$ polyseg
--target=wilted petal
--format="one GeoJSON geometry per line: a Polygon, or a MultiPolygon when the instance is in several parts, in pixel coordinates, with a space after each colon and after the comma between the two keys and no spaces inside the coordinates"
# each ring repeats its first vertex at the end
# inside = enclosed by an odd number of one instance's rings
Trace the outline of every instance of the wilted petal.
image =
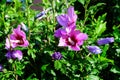
{"type": "Polygon", "coordinates": [[[112,37],[108,38],[102,38],[97,41],[98,45],[102,45],[107,44],[114,42],[114,38],[112,37]]]}

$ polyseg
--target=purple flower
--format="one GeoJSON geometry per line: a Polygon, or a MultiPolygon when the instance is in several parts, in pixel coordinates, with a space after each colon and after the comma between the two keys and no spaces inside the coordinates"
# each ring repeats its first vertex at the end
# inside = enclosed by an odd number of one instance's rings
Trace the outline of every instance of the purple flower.
{"type": "Polygon", "coordinates": [[[4,45],[6,45],[6,49],[9,49],[10,47],[14,48],[18,46],[25,47],[26,47],[30,44],[29,43],[26,39],[26,34],[19,28],[21,28],[21,24],[20,26],[19,24],[17,28],[12,31],[14,32],[10,35],[10,39],[7,38],[6,40],[6,44],[4,45]]]}
{"type": "Polygon", "coordinates": [[[57,16],[57,20],[60,25],[65,27],[65,28],[69,30],[70,29],[75,29],[76,25],[75,27],[76,24],[77,16],[74,12],[74,7],[70,6],[68,9],[67,14],[63,14],[59,16],[57,16]]]}
{"type": "Polygon", "coordinates": [[[3,67],[0,63],[0,72],[3,71],[3,67]]]}
{"type": "Polygon", "coordinates": [[[60,52],[54,52],[56,53],[52,54],[52,59],[57,60],[63,59],[62,58],[62,56],[60,52]]]}
{"type": "Polygon", "coordinates": [[[105,38],[102,38],[97,41],[97,44],[100,45],[108,44],[114,42],[114,38],[112,37],[109,38],[109,37],[105,38]]]}
{"type": "Polygon", "coordinates": [[[97,46],[87,46],[88,50],[92,53],[98,54],[102,52],[100,48],[97,46]]]}
{"type": "Polygon", "coordinates": [[[7,51],[9,52],[5,55],[7,58],[8,59],[14,59],[18,58],[18,60],[21,60],[23,56],[23,53],[19,50],[13,50],[11,51],[7,51]]]}
{"type": "Polygon", "coordinates": [[[86,41],[88,37],[87,34],[82,33],[78,30],[75,30],[73,31],[68,34],[64,35],[64,37],[60,37],[59,43],[58,46],[65,46],[66,47],[67,46],[71,49],[77,51],[79,51],[80,50],[79,45],[80,47],[83,43],[85,39],[86,41]]]}

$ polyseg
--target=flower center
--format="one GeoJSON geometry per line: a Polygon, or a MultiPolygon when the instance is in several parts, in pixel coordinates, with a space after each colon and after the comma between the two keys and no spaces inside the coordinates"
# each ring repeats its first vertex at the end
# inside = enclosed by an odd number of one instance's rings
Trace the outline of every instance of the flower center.
{"type": "Polygon", "coordinates": [[[68,41],[70,45],[75,45],[75,42],[70,38],[68,38],[68,41]]]}
{"type": "Polygon", "coordinates": [[[23,37],[19,35],[15,38],[20,41],[17,43],[20,45],[24,44],[23,37]]]}

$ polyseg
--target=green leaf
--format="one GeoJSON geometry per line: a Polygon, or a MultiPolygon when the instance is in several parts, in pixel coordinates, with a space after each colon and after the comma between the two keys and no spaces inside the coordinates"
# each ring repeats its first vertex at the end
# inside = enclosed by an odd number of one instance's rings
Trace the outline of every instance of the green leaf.
{"type": "Polygon", "coordinates": [[[4,35],[3,34],[2,30],[1,32],[0,30],[0,36],[4,35]]]}
{"type": "Polygon", "coordinates": [[[108,59],[104,57],[101,56],[100,59],[100,61],[105,61],[106,63],[109,62],[113,64],[114,66],[114,60],[108,59]]]}
{"type": "Polygon", "coordinates": [[[42,66],[41,69],[43,71],[47,70],[47,66],[50,64],[46,64],[42,66]]]}
{"type": "Polygon", "coordinates": [[[61,61],[56,60],[54,63],[54,65],[55,69],[59,70],[62,66],[63,65],[59,62],[61,61]]]}
{"type": "Polygon", "coordinates": [[[89,57],[86,58],[91,64],[96,62],[95,61],[93,58],[89,57]]]}
{"type": "Polygon", "coordinates": [[[36,50],[34,49],[29,49],[28,51],[28,55],[32,57],[34,60],[36,58],[36,54],[35,56],[36,50]]]}
{"type": "Polygon", "coordinates": [[[116,49],[116,52],[119,53],[120,53],[120,49],[116,49]]]}
{"type": "Polygon", "coordinates": [[[106,22],[102,23],[100,23],[96,28],[96,32],[97,36],[100,36],[106,29],[106,22]]]}
{"type": "Polygon", "coordinates": [[[20,76],[24,73],[20,70],[17,70],[16,73],[17,74],[20,76]]]}
{"type": "Polygon", "coordinates": [[[74,58],[74,52],[70,52],[69,54],[72,59],[74,58]]]}
{"type": "Polygon", "coordinates": [[[109,44],[106,44],[103,49],[103,54],[102,52],[101,56],[105,57],[108,49],[109,49],[109,44]]]}
{"type": "MultiPolygon", "coordinates": [[[[90,13],[94,15],[101,9],[99,8],[103,8],[101,7],[105,5],[105,3],[98,3],[98,4],[91,6],[90,6],[88,10],[89,12],[90,13]]],[[[91,16],[92,16],[92,15],[91,14],[91,16]]]]}
{"type": "Polygon", "coordinates": [[[40,80],[36,78],[32,78],[36,76],[36,74],[34,73],[30,75],[26,80],[40,80]]]}
{"type": "Polygon", "coordinates": [[[93,75],[88,75],[86,79],[87,80],[99,80],[101,79],[97,76],[93,75]]]}
{"type": "Polygon", "coordinates": [[[120,68],[116,66],[114,66],[109,70],[114,73],[120,74],[120,68]]]}
{"type": "Polygon", "coordinates": [[[78,0],[83,6],[85,4],[85,0],[78,0]]]}
{"type": "Polygon", "coordinates": [[[56,76],[56,73],[52,70],[51,69],[51,74],[54,76],[56,76]]]}
{"type": "Polygon", "coordinates": [[[100,71],[96,69],[92,69],[91,73],[89,74],[98,74],[99,72],[100,71]]]}

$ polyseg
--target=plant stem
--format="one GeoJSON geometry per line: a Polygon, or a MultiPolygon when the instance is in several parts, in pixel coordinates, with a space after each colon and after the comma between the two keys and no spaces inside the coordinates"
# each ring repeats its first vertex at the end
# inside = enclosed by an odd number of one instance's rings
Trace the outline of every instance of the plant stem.
{"type": "Polygon", "coordinates": [[[29,42],[30,40],[31,34],[29,33],[31,33],[29,20],[29,11],[28,0],[26,0],[26,4],[27,12],[27,24],[29,29],[28,40],[29,42]]]}
{"type": "Polygon", "coordinates": [[[15,66],[13,67],[14,69],[15,80],[18,80],[18,75],[16,73],[16,62],[14,62],[15,66]]]}
{"type": "Polygon", "coordinates": [[[88,0],[86,3],[85,7],[84,5],[85,12],[83,25],[84,26],[87,20],[88,16],[87,11],[88,13],[87,7],[88,9],[88,5],[90,2],[90,0],[88,0]]]}

